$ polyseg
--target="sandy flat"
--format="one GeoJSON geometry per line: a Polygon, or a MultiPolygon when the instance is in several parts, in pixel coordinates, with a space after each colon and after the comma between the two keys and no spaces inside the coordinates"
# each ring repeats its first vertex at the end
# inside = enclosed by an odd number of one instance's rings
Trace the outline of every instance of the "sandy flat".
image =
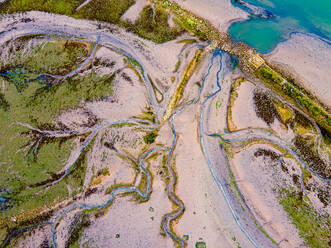
{"type": "MultiPolygon", "coordinates": [[[[192,105],[176,116],[175,126],[178,137],[175,153],[176,163],[176,170],[178,177],[176,192],[185,205],[185,211],[179,222],[174,229],[181,235],[189,235],[188,247],[195,247],[195,243],[201,238],[206,243],[207,247],[220,247],[224,248],[231,247],[235,247],[235,243],[232,241],[232,237],[236,237],[242,247],[252,247],[252,245],[236,223],[223,196],[218,187],[211,173],[201,148],[198,134],[199,124],[199,105],[192,105]]],[[[219,69],[218,63],[219,59],[215,59],[215,65],[210,72],[210,76],[206,82],[206,88],[213,88],[214,91],[217,70],[219,69]]],[[[209,132],[217,127],[216,123],[211,130],[205,130],[209,132]]],[[[201,70],[206,71],[207,64],[201,70]]],[[[201,101],[205,98],[205,93],[204,92],[201,101]]]]}
{"type": "Polygon", "coordinates": [[[249,82],[243,82],[237,91],[238,92],[238,96],[233,105],[232,110],[232,119],[237,129],[242,129],[250,127],[268,128],[268,125],[261,119],[257,117],[255,110],[255,106],[253,98],[255,86],[249,82]]]}
{"type": "MultiPolygon", "coordinates": [[[[256,158],[253,153],[259,148],[271,150],[279,154],[280,152],[269,146],[263,145],[254,145],[235,155],[232,161],[232,168],[240,190],[243,194],[248,205],[254,213],[256,217],[263,227],[272,238],[278,242],[282,241],[279,247],[302,247],[302,242],[295,227],[288,218],[286,213],[281,205],[280,205],[276,195],[273,191],[273,188],[279,183],[291,184],[291,182],[286,182],[289,177],[280,170],[274,168],[278,168],[278,165],[270,165],[273,163],[269,159],[265,159],[261,156],[256,158]]],[[[287,167],[295,168],[294,169],[295,174],[300,174],[301,172],[300,168],[292,161],[287,161],[287,167]]]]}
{"type": "Polygon", "coordinates": [[[149,1],[147,0],[136,0],[136,3],[127,10],[121,18],[123,20],[128,20],[132,22],[135,22],[143,8],[149,4],[149,1]]]}
{"type": "Polygon", "coordinates": [[[234,235],[243,244],[245,238],[234,222],[233,218],[210,172],[199,144],[196,130],[198,123],[194,116],[197,107],[193,107],[181,115],[176,122],[177,130],[179,137],[175,153],[176,157],[176,170],[178,174],[178,182],[176,192],[184,203],[186,209],[178,224],[175,226],[175,230],[182,235],[189,235],[188,247],[194,247],[195,244],[201,237],[208,247],[220,247],[219,245],[224,248],[232,247],[234,242],[230,240],[234,235]]]}
{"type": "Polygon", "coordinates": [[[160,235],[160,224],[164,213],[171,211],[171,204],[168,199],[163,187],[163,183],[159,181],[155,181],[153,185],[153,192],[149,201],[145,203],[140,204],[136,202],[130,201],[130,197],[121,198],[117,198],[105,216],[98,218],[96,222],[84,231],[82,244],[88,240],[90,247],[121,247],[125,248],[134,247],[173,247],[173,241],[169,238],[165,238],[160,235]],[[120,234],[120,237],[116,238],[116,234],[120,234]]]}
{"type": "Polygon", "coordinates": [[[193,12],[199,16],[208,20],[217,28],[221,31],[226,32],[229,26],[234,20],[247,18],[248,14],[239,8],[234,7],[229,0],[173,0],[180,4],[183,8],[193,12]]]}
{"type": "Polygon", "coordinates": [[[268,55],[268,56],[271,61],[281,63],[286,65],[300,75],[303,80],[304,86],[306,88],[326,104],[330,107],[331,105],[331,82],[330,71],[331,45],[328,44],[314,37],[302,34],[293,34],[290,39],[285,42],[278,44],[275,50],[268,55]]]}

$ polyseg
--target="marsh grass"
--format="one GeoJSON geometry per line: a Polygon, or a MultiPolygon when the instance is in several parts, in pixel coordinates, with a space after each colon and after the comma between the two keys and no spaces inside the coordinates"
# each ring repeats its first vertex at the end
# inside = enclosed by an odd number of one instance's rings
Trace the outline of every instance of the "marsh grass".
{"type": "Polygon", "coordinates": [[[56,75],[64,75],[74,69],[77,65],[85,60],[89,54],[89,50],[86,43],[83,43],[71,41],[51,41],[53,42],[48,42],[41,48],[37,47],[33,49],[29,56],[23,57],[16,60],[16,66],[23,66],[32,71],[36,72],[41,72],[56,75]]]}
{"type": "Polygon", "coordinates": [[[55,116],[66,110],[79,107],[81,102],[86,102],[96,100],[101,100],[105,97],[110,97],[113,93],[113,83],[114,75],[106,75],[99,77],[96,73],[92,72],[86,75],[73,77],[57,85],[47,88],[31,98],[27,100],[27,105],[30,106],[30,115],[36,124],[51,122],[55,116]]]}
{"type": "Polygon", "coordinates": [[[162,43],[171,40],[175,39],[182,31],[179,27],[170,28],[168,24],[168,19],[169,17],[167,12],[161,8],[155,7],[155,12],[153,15],[153,8],[149,5],[144,8],[140,14],[139,18],[134,22],[136,23],[131,23],[127,21],[122,23],[127,29],[129,31],[135,33],[141,37],[151,40],[157,43],[162,43]]]}
{"type": "MultiPolygon", "coordinates": [[[[99,100],[111,95],[112,91],[114,75],[99,76],[92,72],[84,75],[78,75],[54,86],[50,87],[36,95],[36,91],[43,86],[35,80],[30,81],[20,92],[14,84],[4,78],[5,88],[1,96],[9,107],[0,109],[0,134],[1,140],[0,161],[4,162],[0,168],[0,188],[11,190],[11,197],[14,204],[12,208],[0,213],[0,229],[5,225],[16,226],[20,225],[21,221],[15,222],[9,221],[12,216],[16,216],[20,220],[29,220],[44,208],[56,202],[64,200],[69,196],[67,185],[71,186],[74,195],[81,191],[87,164],[85,155],[89,148],[86,149],[75,164],[69,175],[63,180],[46,190],[43,188],[47,182],[53,181],[57,174],[63,167],[68,158],[73,147],[73,138],[67,139],[42,139],[35,153],[33,144],[39,139],[38,135],[24,127],[13,124],[17,122],[28,123],[35,127],[42,129],[55,129],[57,116],[64,111],[81,106],[80,104],[88,101],[99,100]],[[24,215],[20,214],[24,209],[24,215]]],[[[45,46],[28,59],[27,66],[41,73],[50,72],[59,72],[64,65],[74,64],[78,55],[87,56],[85,46],[78,46],[74,43],[52,42],[45,46]],[[54,64],[50,64],[46,61],[51,55],[54,64]],[[65,60],[69,63],[61,63],[65,60]]]]}
{"type": "Polygon", "coordinates": [[[329,216],[323,216],[319,215],[319,213],[303,200],[299,193],[294,192],[290,192],[286,190],[280,190],[281,196],[280,203],[284,208],[292,220],[292,223],[297,227],[299,231],[299,235],[312,247],[329,247],[330,243],[330,232],[331,222],[329,216]]]}
{"type": "Polygon", "coordinates": [[[5,98],[4,94],[0,92],[0,109],[5,110],[3,111],[7,111],[9,107],[9,104],[5,98]]]}
{"type": "Polygon", "coordinates": [[[151,5],[147,6],[143,9],[135,23],[132,23],[128,21],[123,21],[119,18],[136,2],[133,0],[95,0],[76,11],[76,8],[82,4],[85,0],[43,0],[39,1],[29,0],[12,0],[10,1],[6,1],[0,5],[0,14],[9,14],[18,12],[22,12],[34,10],[58,14],[70,16],[79,19],[84,19],[100,21],[117,24],[138,35],[143,38],[151,40],[157,43],[160,43],[175,39],[182,31],[182,29],[178,27],[171,28],[168,24],[168,13],[163,9],[156,6],[154,15],[151,5]]]}
{"type": "Polygon", "coordinates": [[[86,19],[102,21],[112,23],[119,23],[120,21],[120,17],[125,13],[127,9],[132,6],[135,2],[134,0],[105,0],[107,1],[101,0],[96,0],[91,2],[91,3],[86,5],[76,12],[76,13],[72,15],[77,18],[82,18],[86,19]]]}
{"type": "Polygon", "coordinates": [[[91,221],[88,212],[87,214],[86,212],[77,217],[71,224],[69,232],[70,233],[69,237],[65,243],[65,248],[79,248],[80,246],[79,242],[83,233],[84,229],[90,226],[91,225],[91,221]]]}
{"type": "Polygon", "coordinates": [[[38,1],[30,0],[13,0],[11,1],[6,1],[0,5],[0,13],[3,14],[7,13],[9,14],[17,12],[23,12],[33,10],[65,15],[81,19],[86,19],[103,21],[113,23],[118,23],[121,17],[130,6],[134,4],[134,0],[108,0],[104,1],[100,0],[96,0],[91,3],[84,6],[76,12],[76,8],[84,2],[84,0],[42,0],[38,1]]]}
{"type": "Polygon", "coordinates": [[[154,143],[156,138],[157,138],[158,134],[155,132],[148,132],[143,138],[145,143],[147,144],[151,144],[154,143]]]}

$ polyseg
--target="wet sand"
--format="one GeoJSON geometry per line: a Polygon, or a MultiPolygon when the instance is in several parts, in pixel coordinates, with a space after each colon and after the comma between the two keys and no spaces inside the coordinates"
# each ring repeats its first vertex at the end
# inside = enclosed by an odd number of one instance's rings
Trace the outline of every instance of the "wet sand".
{"type": "Polygon", "coordinates": [[[330,71],[331,45],[324,42],[312,36],[298,33],[292,34],[290,39],[284,42],[278,44],[274,51],[267,55],[267,56],[271,61],[285,65],[291,70],[292,70],[298,74],[297,76],[302,79],[302,83],[305,88],[311,92],[324,103],[329,107],[331,106],[331,82],[330,71]]]}

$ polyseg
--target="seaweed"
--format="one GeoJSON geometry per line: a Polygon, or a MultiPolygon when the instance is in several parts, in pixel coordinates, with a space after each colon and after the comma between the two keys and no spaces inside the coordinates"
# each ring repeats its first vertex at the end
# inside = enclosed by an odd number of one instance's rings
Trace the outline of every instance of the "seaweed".
{"type": "Polygon", "coordinates": [[[89,220],[89,216],[87,213],[83,213],[82,215],[77,218],[76,217],[73,222],[72,224],[71,222],[70,235],[68,239],[65,244],[65,248],[69,248],[73,246],[74,245],[79,245],[79,239],[80,239],[84,228],[86,228],[91,225],[91,221],[89,220]]]}
{"type": "Polygon", "coordinates": [[[280,155],[279,155],[276,153],[270,150],[259,148],[254,154],[255,157],[262,156],[271,157],[269,158],[273,161],[278,160],[280,159],[280,155]]]}
{"type": "Polygon", "coordinates": [[[271,98],[266,92],[259,90],[254,90],[254,94],[253,98],[255,106],[255,109],[257,116],[263,120],[269,125],[273,123],[275,119],[277,119],[281,122],[281,118],[271,98]]]}
{"type": "Polygon", "coordinates": [[[306,139],[299,135],[297,135],[294,140],[294,146],[296,147],[303,158],[309,165],[314,172],[318,174],[324,178],[331,179],[331,167],[324,162],[317,153],[317,152],[313,150],[311,144],[310,146],[308,142],[306,139]]]}

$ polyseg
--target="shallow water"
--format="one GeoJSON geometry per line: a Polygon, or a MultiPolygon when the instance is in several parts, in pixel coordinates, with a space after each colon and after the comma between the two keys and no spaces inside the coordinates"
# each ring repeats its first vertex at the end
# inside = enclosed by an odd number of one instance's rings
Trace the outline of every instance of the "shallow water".
{"type": "MultiPolygon", "coordinates": [[[[244,0],[248,3],[265,9],[273,13],[276,17],[268,19],[256,18],[252,17],[251,19],[241,22],[237,22],[231,25],[229,29],[229,32],[232,38],[237,41],[242,41],[253,47],[258,51],[263,53],[267,53],[274,49],[279,42],[288,38],[291,32],[299,32],[312,33],[326,40],[331,40],[331,0],[319,0],[319,1],[303,0],[244,0]]],[[[231,1],[234,5],[242,8],[243,7],[232,0],[231,1]]]]}

